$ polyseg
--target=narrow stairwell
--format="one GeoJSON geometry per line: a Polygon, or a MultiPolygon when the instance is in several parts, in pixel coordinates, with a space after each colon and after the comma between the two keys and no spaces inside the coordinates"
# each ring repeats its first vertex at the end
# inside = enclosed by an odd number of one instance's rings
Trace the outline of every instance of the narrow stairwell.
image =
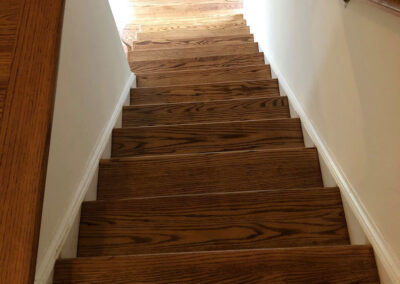
{"type": "Polygon", "coordinates": [[[129,56],[131,67],[136,74],[138,88],[131,91],[131,105],[123,109],[123,127],[113,131],[112,159],[100,162],[98,201],[83,203],[80,229],[78,258],[58,260],[53,283],[267,283],[272,284],[305,283],[379,283],[372,247],[350,245],[339,188],[323,188],[317,149],[305,147],[299,118],[290,118],[288,99],[279,95],[278,81],[271,78],[271,72],[241,13],[241,0],[131,0],[131,6],[139,31],[129,56]]]}

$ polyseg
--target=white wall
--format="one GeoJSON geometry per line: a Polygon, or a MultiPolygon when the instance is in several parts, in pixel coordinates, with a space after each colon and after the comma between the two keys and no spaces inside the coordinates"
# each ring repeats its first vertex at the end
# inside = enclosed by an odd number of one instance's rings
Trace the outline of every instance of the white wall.
{"type": "MultiPolygon", "coordinates": [[[[123,50],[116,25],[107,0],[67,0],[65,12],[55,108],[43,213],[36,278],[37,283],[43,283],[51,270],[55,259],[61,251],[68,234],[77,235],[72,229],[79,213],[80,205],[88,190],[92,188],[91,199],[95,197],[96,172],[99,160],[106,146],[108,139],[128,94],[130,85],[133,77],[123,50]]],[[[74,243],[68,250],[74,251],[74,243]]]]}
{"type": "Polygon", "coordinates": [[[260,45],[301,114],[319,145],[335,174],[337,181],[374,247],[382,268],[386,269],[393,283],[400,283],[400,91],[400,17],[386,12],[371,5],[365,0],[352,0],[346,9],[341,0],[245,0],[246,17],[260,45]]]}

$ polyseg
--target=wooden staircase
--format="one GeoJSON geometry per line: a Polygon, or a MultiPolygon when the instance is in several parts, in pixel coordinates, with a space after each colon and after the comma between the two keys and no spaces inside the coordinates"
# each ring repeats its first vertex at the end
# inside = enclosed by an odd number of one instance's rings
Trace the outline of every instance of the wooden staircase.
{"type": "Polygon", "coordinates": [[[241,0],[132,0],[130,5],[139,31],[129,56],[131,67],[136,74],[138,87],[131,92],[131,105],[123,108],[123,128],[114,130],[112,144],[112,159],[100,162],[98,201],[83,203],[81,219],[78,258],[58,260],[53,283],[305,283],[379,283],[372,247],[350,245],[339,188],[323,188],[317,149],[305,148],[300,120],[290,117],[288,99],[279,95],[278,81],[271,78],[270,66],[264,64],[264,55],[260,52],[241,13],[241,0]]]}

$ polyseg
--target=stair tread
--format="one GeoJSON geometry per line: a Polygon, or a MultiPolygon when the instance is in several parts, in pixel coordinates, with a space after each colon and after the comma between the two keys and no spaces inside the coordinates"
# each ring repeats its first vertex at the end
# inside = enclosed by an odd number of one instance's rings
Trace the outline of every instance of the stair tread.
{"type": "Polygon", "coordinates": [[[263,53],[255,53],[251,54],[235,55],[213,56],[202,57],[164,60],[144,61],[139,61],[130,63],[132,71],[136,73],[144,73],[178,71],[187,71],[199,69],[218,68],[228,68],[253,65],[260,65],[265,63],[263,53]]]}
{"type": "Polygon", "coordinates": [[[208,29],[187,29],[176,31],[175,30],[169,31],[149,32],[145,32],[139,31],[137,34],[137,40],[148,40],[171,39],[183,39],[188,37],[195,38],[200,37],[198,38],[208,37],[225,36],[246,35],[250,34],[250,28],[244,24],[240,23],[241,24],[226,24],[218,26],[208,26],[208,29]]]}
{"type": "Polygon", "coordinates": [[[158,87],[136,88],[131,90],[131,104],[135,105],[148,104],[177,103],[186,102],[203,102],[217,100],[225,100],[241,98],[250,98],[262,96],[274,97],[279,96],[279,85],[277,79],[272,79],[270,80],[257,80],[245,81],[227,82],[208,84],[186,85],[163,87],[158,87]]]}
{"type": "Polygon", "coordinates": [[[302,189],[198,195],[110,201],[102,201],[84,203],[82,210],[79,244],[79,256],[123,255],[220,250],[290,247],[349,244],[347,229],[339,188],[320,188],[318,189],[302,189]]]}
{"type": "Polygon", "coordinates": [[[271,70],[269,65],[262,64],[260,65],[237,67],[227,68],[203,69],[188,71],[165,72],[157,73],[138,73],[136,78],[138,87],[151,87],[194,84],[207,83],[215,83],[248,80],[260,80],[271,79],[271,70]]]}
{"type": "Polygon", "coordinates": [[[257,97],[253,98],[236,99],[215,101],[195,102],[177,103],[130,106],[124,107],[122,114],[122,121],[123,127],[151,126],[158,125],[167,125],[189,123],[220,122],[265,119],[290,118],[289,106],[287,97],[257,97]]]}
{"type": "Polygon", "coordinates": [[[62,260],[57,263],[54,283],[93,283],[155,283],[197,283],[239,283],[256,284],[260,283],[279,284],[329,283],[334,284],[349,284],[358,283],[379,284],[379,278],[375,266],[373,252],[370,246],[330,246],[326,247],[314,247],[279,249],[241,250],[234,251],[167,254],[92,258],[79,258],[71,260],[62,260]]]}
{"type": "Polygon", "coordinates": [[[176,32],[184,30],[192,30],[211,29],[215,29],[221,26],[232,25],[246,25],[247,21],[242,18],[237,19],[225,19],[227,20],[222,19],[218,21],[211,21],[207,22],[203,21],[197,22],[177,22],[173,23],[173,22],[166,24],[151,24],[141,25],[140,31],[144,33],[160,32],[165,31],[176,31],[176,32]]]}
{"type": "Polygon", "coordinates": [[[213,46],[219,46],[239,44],[248,43],[254,43],[254,35],[243,35],[241,36],[224,36],[201,38],[190,38],[170,40],[153,40],[135,41],[133,44],[133,49],[135,52],[145,50],[143,51],[148,51],[156,49],[175,49],[200,47],[213,46]]]}
{"type": "Polygon", "coordinates": [[[113,130],[112,145],[112,157],[125,157],[141,155],[182,154],[198,153],[219,152],[241,150],[267,149],[299,148],[304,146],[301,124],[299,119],[288,119],[258,120],[247,121],[191,124],[129,128],[122,128],[113,130]]]}
{"type": "Polygon", "coordinates": [[[317,150],[313,148],[300,148],[298,149],[241,151],[217,153],[169,155],[134,157],[104,160],[100,163],[98,199],[114,199],[163,195],[173,195],[197,193],[226,192],[249,190],[283,189],[294,188],[323,187],[317,150]]]}
{"type": "Polygon", "coordinates": [[[250,42],[244,42],[246,43],[224,45],[204,46],[185,48],[153,49],[155,50],[140,50],[138,51],[134,50],[128,54],[129,62],[133,63],[145,61],[171,60],[178,59],[191,59],[199,57],[221,56],[228,55],[241,55],[258,53],[259,51],[258,44],[250,42]]]}

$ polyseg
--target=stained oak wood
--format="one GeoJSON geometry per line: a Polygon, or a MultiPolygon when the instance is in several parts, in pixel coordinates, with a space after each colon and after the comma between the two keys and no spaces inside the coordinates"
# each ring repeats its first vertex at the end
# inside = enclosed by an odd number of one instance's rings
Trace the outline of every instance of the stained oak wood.
{"type": "Polygon", "coordinates": [[[349,244],[347,229],[340,193],[337,188],[330,189],[302,189],[202,195],[198,196],[185,196],[84,203],[82,210],[78,255],[83,257],[92,256],[123,255],[221,250],[314,246],[323,245],[342,245],[349,244]]]}
{"type": "Polygon", "coordinates": [[[214,56],[168,60],[146,61],[141,61],[130,63],[131,68],[133,72],[138,73],[166,72],[175,71],[186,71],[198,69],[204,69],[227,68],[256,65],[261,65],[265,63],[264,54],[262,53],[254,53],[252,54],[218,56],[214,56]]]}
{"type": "Polygon", "coordinates": [[[134,51],[144,50],[161,49],[168,49],[187,48],[200,47],[220,45],[232,45],[246,43],[254,43],[254,35],[246,35],[244,36],[225,36],[205,38],[191,38],[176,40],[163,40],[141,41],[135,41],[133,45],[134,51]]]}
{"type": "Polygon", "coordinates": [[[184,103],[132,106],[124,107],[122,114],[122,121],[123,127],[131,127],[193,123],[236,121],[264,119],[290,118],[289,106],[287,97],[263,97],[265,98],[223,100],[219,101],[206,102],[184,103]]]}
{"type": "Polygon", "coordinates": [[[242,12],[243,4],[241,3],[236,3],[211,3],[199,4],[177,5],[159,5],[151,7],[131,7],[127,8],[127,13],[130,15],[134,22],[142,22],[151,19],[164,19],[168,20],[170,19],[174,19],[178,17],[187,17],[185,18],[213,15],[217,12],[221,15],[239,14],[242,12]]]}
{"type": "Polygon", "coordinates": [[[98,283],[104,284],[111,283],[163,283],[191,283],[202,284],[208,283],[233,284],[238,283],[258,284],[262,283],[275,284],[317,284],[321,283],[336,284],[379,284],[379,279],[375,266],[373,252],[370,246],[330,246],[326,247],[314,247],[279,249],[243,250],[219,252],[205,252],[132,256],[91,258],[85,258],[59,261],[56,268],[55,284],[98,283]]]}
{"type": "Polygon", "coordinates": [[[225,19],[207,21],[189,22],[171,22],[167,24],[155,24],[141,25],[141,32],[146,33],[157,32],[168,31],[172,31],[179,32],[187,30],[202,30],[215,29],[221,26],[230,25],[245,25],[248,23],[241,16],[237,19],[229,19],[223,20],[225,19]]]}
{"type": "Polygon", "coordinates": [[[129,61],[135,64],[139,61],[154,61],[163,60],[184,59],[182,58],[192,59],[198,57],[220,56],[229,55],[237,55],[252,54],[259,53],[258,44],[249,42],[251,43],[246,43],[227,45],[202,46],[198,47],[188,48],[166,49],[139,51],[135,50],[129,53],[129,61]]]}
{"type": "Polygon", "coordinates": [[[210,84],[192,85],[186,85],[166,87],[146,88],[136,88],[131,90],[131,97],[130,101],[132,105],[155,104],[171,103],[194,102],[205,102],[219,100],[225,100],[251,98],[264,97],[275,97],[279,96],[279,85],[278,80],[273,79],[271,80],[245,81],[227,82],[210,84]]]}
{"type": "Polygon", "coordinates": [[[143,197],[178,194],[245,191],[246,190],[284,189],[297,188],[322,187],[322,182],[318,156],[316,149],[307,149],[303,149],[264,151],[241,151],[235,152],[183,155],[169,155],[103,160],[100,165],[98,199],[116,199],[136,197],[143,197]]]}
{"type": "Polygon", "coordinates": [[[255,66],[236,67],[228,68],[205,69],[191,71],[164,72],[160,73],[138,73],[136,78],[138,87],[146,87],[169,86],[178,85],[225,82],[230,81],[255,80],[260,80],[271,79],[271,71],[269,65],[259,65],[255,66]]]}
{"type": "Polygon", "coordinates": [[[178,23],[181,24],[186,24],[209,23],[213,23],[222,21],[239,20],[245,19],[241,11],[240,13],[230,13],[203,15],[198,15],[190,17],[186,17],[164,18],[156,18],[140,19],[140,21],[136,21],[131,18],[128,22],[128,24],[152,25],[173,25],[178,23]]]}
{"type": "Polygon", "coordinates": [[[183,39],[188,37],[195,38],[212,37],[223,36],[230,35],[228,36],[242,35],[246,35],[250,34],[250,29],[248,26],[241,24],[226,24],[218,26],[217,25],[209,26],[208,29],[193,29],[188,28],[178,32],[174,31],[146,32],[138,32],[137,37],[138,40],[168,39],[183,39]]]}
{"type": "Polygon", "coordinates": [[[1,1],[0,6],[0,111],[1,115],[0,122],[0,253],[0,283],[33,283],[39,234],[40,223],[48,154],[59,49],[63,8],[63,0],[16,0],[14,1],[1,1]]]}
{"type": "Polygon", "coordinates": [[[182,154],[215,152],[219,152],[241,150],[266,149],[279,149],[304,147],[301,124],[299,119],[277,119],[275,120],[259,120],[235,122],[212,123],[200,124],[190,124],[163,126],[128,128],[115,129],[113,132],[112,145],[112,157],[127,157],[141,155],[182,154]]]}

